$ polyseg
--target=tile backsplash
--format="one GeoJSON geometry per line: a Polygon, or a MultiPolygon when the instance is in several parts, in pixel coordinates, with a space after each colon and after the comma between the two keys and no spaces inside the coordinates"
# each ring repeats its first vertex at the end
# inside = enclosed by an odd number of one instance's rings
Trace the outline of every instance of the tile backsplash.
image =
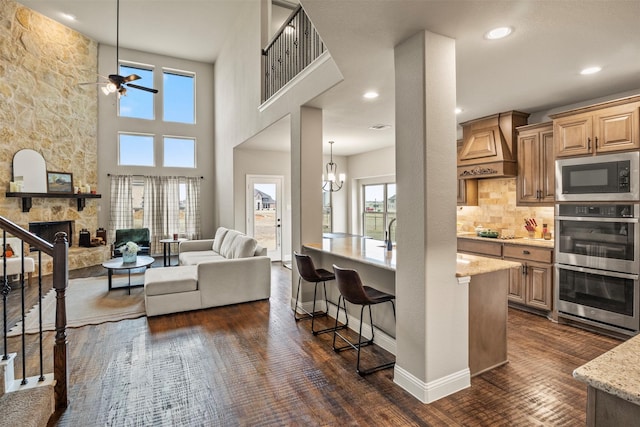
{"type": "Polygon", "coordinates": [[[505,229],[510,229],[514,231],[516,237],[527,237],[528,233],[524,226],[524,218],[535,218],[538,225],[536,232],[536,237],[541,238],[542,226],[545,222],[554,237],[554,207],[516,206],[516,178],[496,178],[494,179],[480,179],[478,183],[478,206],[469,206],[459,207],[457,213],[458,231],[474,231],[475,227],[480,226],[498,231],[505,229]]]}

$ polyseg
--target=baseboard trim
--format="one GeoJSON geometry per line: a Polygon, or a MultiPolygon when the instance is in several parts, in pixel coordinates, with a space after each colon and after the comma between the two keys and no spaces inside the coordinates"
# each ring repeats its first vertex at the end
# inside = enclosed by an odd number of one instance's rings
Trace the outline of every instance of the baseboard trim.
{"type": "Polygon", "coordinates": [[[394,383],[395,383],[423,403],[430,403],[464,389],[470,387],[470,372],[468,368],[453,373],[446,376],[427,383],[422,381],[406,370],[396,364],[394,368],[394,383]]]}

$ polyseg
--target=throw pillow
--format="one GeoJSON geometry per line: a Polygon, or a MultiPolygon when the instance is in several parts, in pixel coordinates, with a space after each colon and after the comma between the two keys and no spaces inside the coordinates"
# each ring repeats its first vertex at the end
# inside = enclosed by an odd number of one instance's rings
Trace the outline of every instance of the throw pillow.
{"type": "Polygon", "coordinates": [[[216,232],[214,238],[214,240],[212,246],[212,250],[216,252],[216,253],[220,253],[222,244],[226,234],[227,234],[228,230],[227,228],[223,227],[219,227],[216,232]]]}
{"type": "Polygon", "coordinates": [[[238,237],[243,235],[241,233],[235,230],[229,230],[226,234],[222,243],[219,254],[229,259],[233,258],[233,254],[234,242],[238,237]]]}

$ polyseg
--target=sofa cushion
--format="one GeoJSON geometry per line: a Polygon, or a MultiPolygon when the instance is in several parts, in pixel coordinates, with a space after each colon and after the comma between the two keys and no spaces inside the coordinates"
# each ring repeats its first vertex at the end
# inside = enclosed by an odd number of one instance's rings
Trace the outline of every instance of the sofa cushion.
{"type": "Polygon", "coordinates": [[[179,261],[180,265],[195,265],[201,262],[208,261],[225,260],[225,258],[211,250],[204,251],[195,251],[181,252],[179,256],[179,261]]]}
{"type": "Polygon", "coordinates": [[[257,245],[257,241],[249,236],[238,236],[234,241],[232,252],[233,254],[233,258],[245,258],[253,256],[257,245]]]}
{"type": "Polygon", "coordinates": [[[223,227],[218,227],[218,228],[215,234],[213,243],[212,248],[214,252],[220,253],[222,244],[226,234],[227,234],[228,230],[227,228],[223,227]]]}
{"type": "Polygon", "coordinates": [[[234,242],[237,237],[243,234],[235,230],[228,230],[226,234],[219,252],[224,257],[229,259],[233,258],[233,254],[234,242]]]}
{"type": "Polygon", "coordinates": [[[184,266],[168,267],[150,268],[145,271],[144,290],[146,295],[160,295],[194,291],[198,290],[198,285],[197,266],[184,266]]]}

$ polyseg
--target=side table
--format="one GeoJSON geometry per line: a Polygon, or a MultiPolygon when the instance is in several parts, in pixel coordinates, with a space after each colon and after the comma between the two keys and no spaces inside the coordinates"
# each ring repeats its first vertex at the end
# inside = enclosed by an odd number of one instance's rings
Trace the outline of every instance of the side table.
{"type": "Polygon", "coordinates": [[[187,241],[189,239],[183,238],[173,239],[172,237],[167,239],[161,239],[160,241],[163,245],[163,263],[165,267],[171,266],[171,244],[175,243],[179,243],[183,241],[187,241]]]}

